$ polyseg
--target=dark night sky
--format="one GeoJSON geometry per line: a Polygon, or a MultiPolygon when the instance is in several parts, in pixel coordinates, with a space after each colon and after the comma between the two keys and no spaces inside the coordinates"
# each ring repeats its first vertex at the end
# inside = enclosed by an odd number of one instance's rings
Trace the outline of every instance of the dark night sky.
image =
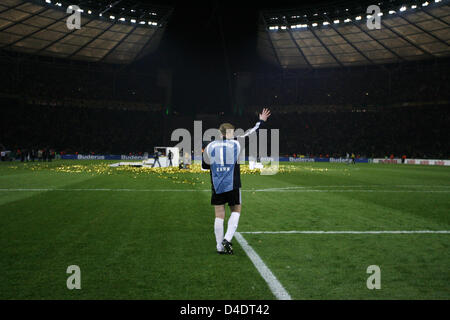
{"type": "Polygon", "coordinates": [[[174,8],[158,50],[154,55],[143,59],[148,61],[153,69],[157,66],[171,69],[173,73],[173,99],[172,103],[174,110],[194,112],[209,111],[230,111],[230,98],[228,77],[239,71],[255,71],[263,66],[256,49],[257,38],[258,16],[261,9],[286,7],[290,8],[298,6],[300,2],[286,1],[259,2],[238,0],[221,1],[217,0],[203,1],[185,1],[152,1],[152,3],[168,5],[174,8]],[[222,22],[223,40],[220,31],[220,23],[222,22]]]}

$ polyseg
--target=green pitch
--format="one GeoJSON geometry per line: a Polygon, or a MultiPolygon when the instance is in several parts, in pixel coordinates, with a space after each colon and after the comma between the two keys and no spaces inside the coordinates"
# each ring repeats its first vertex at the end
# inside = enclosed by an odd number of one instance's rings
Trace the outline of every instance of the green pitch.
{"type": "MultiPolygon", "coordinates": [[[[216,255],[213,229],[214,215],[210,204],[209,175],[204,173],[163,172],[132,168],[109,168],[106,161],[56,161],[52,163],[0,163],[0,299],[275,299],[274,295],[238,242],[233,240],[235,255],[216,255]],[[81,270],[81,290],[68,290],[66,268],[77,264],[81,270]]],[[[253,234],[244,232],[263,231],[367,231],[450,230],[450,168],[440,167],[363,164],[355,165],[310,163],[281,166],[283,172],[272,176],[243,174],[243,209],[238,230],[277,278],[293,299],[450,299],[450,233],[411,234],[253,234]],[[366,285],[367,269],[372,264],[381,268],[381,290],[369,290],[366,285]]]]}

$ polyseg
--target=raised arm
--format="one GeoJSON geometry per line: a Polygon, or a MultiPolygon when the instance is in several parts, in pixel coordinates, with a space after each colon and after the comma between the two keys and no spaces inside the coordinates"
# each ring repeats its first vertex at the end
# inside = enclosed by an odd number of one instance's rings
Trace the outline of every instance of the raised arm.
{"type": "Polygon", "coordinates": [[[243,135],[239,136],[236,136],[239,138],[246,137],[255,132],[261,127],[263,123],[267,121],[271,114],[269,109],[265,107],[259,115],[259,120],[255,125],[254,127],[246,131],[243,135]]]}

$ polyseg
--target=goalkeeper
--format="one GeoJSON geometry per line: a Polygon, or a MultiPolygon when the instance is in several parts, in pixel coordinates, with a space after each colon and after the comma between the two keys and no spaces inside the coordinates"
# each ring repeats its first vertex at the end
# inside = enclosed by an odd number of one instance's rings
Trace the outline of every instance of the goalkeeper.
{"type": "MultiPolygon", "coordinates": [[[[219,128],[222,138],[221,140],[215,140],[208,144],[203,153],[202,168],[210,170],[212,190],[211,205],[214,205],[215,215],[214,232],[215,232],[217,252],[221,254],[233,254],[232,244],[231,242],[238,225],[241,212],[241,194],[240,167],[238,160],[241,149],[240,143],[235,139],[234,132],[234,126],[229,123],[222,123],[219,128]],[[228,226],[225,236],[224,232],[225,203],[230,206],[231,215],[228,221],[228,226]]],[[[265,108],[259,116],[259,120],[253,128],[244,133],[240,138],[245,137],[257,131],[266,122],[270,115],[270,110],[265,108]]]]}

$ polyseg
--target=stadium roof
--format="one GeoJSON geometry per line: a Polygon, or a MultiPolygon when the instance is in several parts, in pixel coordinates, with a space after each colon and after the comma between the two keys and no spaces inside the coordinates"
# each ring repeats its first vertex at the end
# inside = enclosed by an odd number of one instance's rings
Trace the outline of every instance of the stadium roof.
{"type": "Polygon", "coordinates": [[[169,8],[144,5],[135,1],[124,0],[112,1],[87,1],[41,0],[1,0],[0,5],[0,49],[18,51],[27,53],[79,60],[120,64],[127,64],[142,57],[156,49],[163,32],[167,20],[172,10],[169,8]],[[65,12],[72,4],[80,7],[81,19],[81,28],[70,30],[66,24],[66,19],[75,11],[65,12]]]}
{"type": "Polygon", "coordinates": [[[370,30],[366,23],[370,15],[366,13],[368,5],[362,0],[357,7],[341,3],[337,6],[325,8],[311,7],[292,10],[265,11],[261,13],[258,40],[259,51],[263,57],[284,68],[297,69],[365,65],[397,62],[444,57],[450,55],[450,30],[449,26],[450,18],[450,8],[447,0],[411,1],[406,5],[394,0],[377,3],[380,7],[381,29],[370,30]]]}

